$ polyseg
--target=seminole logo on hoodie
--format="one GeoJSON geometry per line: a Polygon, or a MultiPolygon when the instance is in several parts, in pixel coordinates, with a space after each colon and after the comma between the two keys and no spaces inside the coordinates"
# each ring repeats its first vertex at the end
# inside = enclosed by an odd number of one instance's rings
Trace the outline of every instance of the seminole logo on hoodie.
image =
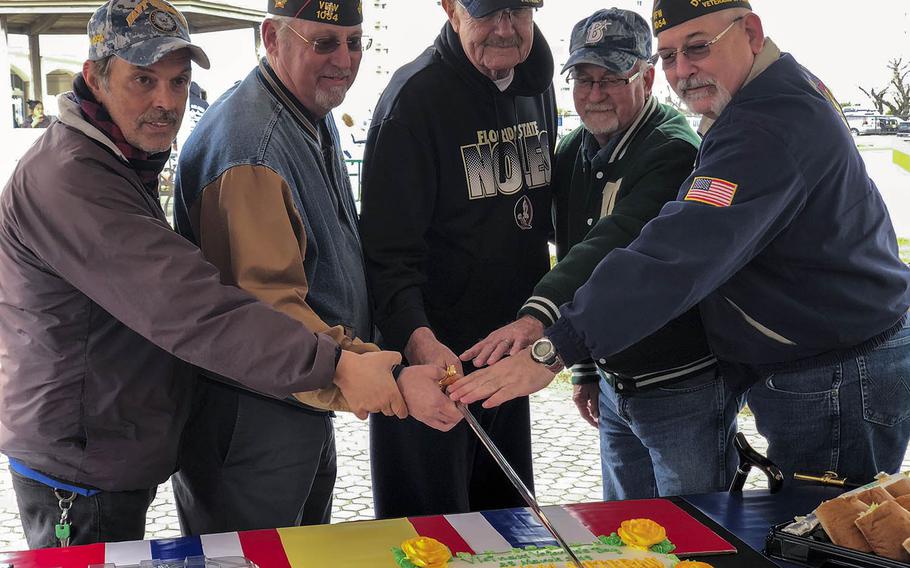
{"type": "Polygon", "coordinates": [[[469,199],[474,200],[518,193],[524,187],[531,189],[548,185],[551,179],[551,169],[549,140],[547,130],[540,130],[536,121],[532,121],[496,130],[481,130],[476,133],[477,141],[461,147],[469,199]]]}

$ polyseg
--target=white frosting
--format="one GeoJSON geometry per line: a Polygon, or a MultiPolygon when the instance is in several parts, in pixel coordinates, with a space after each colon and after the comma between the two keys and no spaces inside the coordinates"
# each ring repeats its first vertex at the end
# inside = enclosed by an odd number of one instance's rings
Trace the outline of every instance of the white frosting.
{"type": "MultiPolygon", "coordinates": [[[[549,547],[540,549],[530,550],[515,549],[510,552],[484,553],[472,556],[463,555],[452,559],[446,568],[500,568],[506,566],[520,568],[538,567],[543,568],[572,568],[573,564],[569,560],[568,556],[558,547],[549,547]]],[[[679,561],[677,557],[624,547],[615,547],[599,543],[594,544],[572,545],[572,549],[586,568],[614,568],[603,561],[629,560],[645,561],[650,558],[659,563],[651,565],[666,568],[671,568],[679,561]]],[[[627,568],[646,567],[641,564],[627,568]]]]}

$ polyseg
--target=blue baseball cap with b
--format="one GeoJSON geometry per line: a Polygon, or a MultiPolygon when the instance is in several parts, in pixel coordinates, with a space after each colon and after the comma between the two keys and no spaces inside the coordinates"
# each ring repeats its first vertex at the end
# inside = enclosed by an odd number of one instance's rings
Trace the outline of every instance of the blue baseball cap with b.
{"type": "Polygon", "coordinates": [[[570,56],[563,68],[562,73],[578,64],[587,63],[603,67],[614,73],[625,73],[632,69],[638,60],[647,60],[651,55],[651,31],[647,22],[643,17],[632,11],[615,8],[599,10],[573,27],[570,43],[570,56]]]}
{"type": "Polygon", "coordinates": [[[467,10],[471,17],[476,18],[481,18],[499,10],[505,9],[526,8],[539,8],[543,6],[543,0],[459,0],[459,3],[467,10]]]}
{"type": "Polygon", "coordinates": [[[90,43],[88,59],[94,61],[114,55],[135,66],[150,66],[175,50],[188,49],[192,60],[205,70],[210,67],[209,59],[201,48],[191,43],[187,20],[174,6],[164,0],[110,0],[95,11],[87,26],[90,43]]]}

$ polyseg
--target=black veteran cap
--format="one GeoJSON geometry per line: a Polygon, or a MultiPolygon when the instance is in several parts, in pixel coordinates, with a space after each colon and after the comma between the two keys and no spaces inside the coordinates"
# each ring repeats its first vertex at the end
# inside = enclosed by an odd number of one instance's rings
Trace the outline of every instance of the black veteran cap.
{"type": "Polygon", "coordinates": [[[655,0],[653,9],[652,22],[655,36],[662,31],[698,17],[715,12],[732,8],[745,8],[751,10],[749,2],[745,0],[655,0]]]}
{"type": "Polygon", "coordinates": [[[570,44],[570,55],[561,72],[579,64],[588,63],[603,67],[614,73],[626,73],[640,60],[648,59],[651,54],[651,34],[646,20],[635,12],[616,8],[599,10],[589,17],[577,23],[573,28],[570,44]]]}
{"type": "Polygon", "coordinates": [[[468,12],[472,18],[481,18],[499,10],[509,8],[539,8],[543,6],[543,0],[458,0],[468,12]]]}
{"type": "Polygon", "coordinates": [[[354,26],[362,23],[363,19],[362,12],[362,0],[268,0],[268,13],[275,15],[297,18],[305,20],[342,26],[354,26]]]}
{"type": "Polygon", "coordinates": [[[199,47],[190,43],[189,26],[184,16],[169,3],[163,0],[110,0],[95,11],[87,26],[90,43],[88,59],[94,61],[110,56],[116,56],[133,65],[150,66],[172,51],[185,48],[189,50],[192,60],[205,69],[209,69],[209,61],[204,51],[199,47]]]}

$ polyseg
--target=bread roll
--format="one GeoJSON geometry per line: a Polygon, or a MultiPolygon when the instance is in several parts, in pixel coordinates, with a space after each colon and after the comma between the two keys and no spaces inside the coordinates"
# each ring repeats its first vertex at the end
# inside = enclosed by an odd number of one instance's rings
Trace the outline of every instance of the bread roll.
{"type": "Polygon", "coordinates": [[[884,557],[904,562],[910,562],[910,553],[904,549],[903,544],[910,536],[910,513],[892,500],[880,504],[868,512],[859,516],[855,523],[875,553],[884,557]]]}
{"type": "Polygon", "coordinates": [[[880,486],[875,486],[854,496],[867,505],[884,503],[886,501],[893,501],[894,497],[887,491],[880,486]]]}
{"type": "Polygon", "coordinates": [[[827,534],[834,544],[864,552],[868,552],[872,550],[855,523],[860,514],[867,510],[868,506],[854,497],[838,498],[823,502],[816,510],[815,514],[827,534]]]}
{"type": "Polygon", "coordinates": [[[902,495],[895,498],[895,502],[904,508],[910,511],[910,494],[902,495]]]}
{"type": "Polygon", "coordinates": [[[909,538],[905,540],[904,541],[902,545],[906,552],[910,553],[910,538],[909,538]]]}
{"type": "Polygon", "coordinates": [[[910,495],[910,480],[906,477],[901,477],[896,481],[883,487],[895,498],[905,495],[910,495]]]}

